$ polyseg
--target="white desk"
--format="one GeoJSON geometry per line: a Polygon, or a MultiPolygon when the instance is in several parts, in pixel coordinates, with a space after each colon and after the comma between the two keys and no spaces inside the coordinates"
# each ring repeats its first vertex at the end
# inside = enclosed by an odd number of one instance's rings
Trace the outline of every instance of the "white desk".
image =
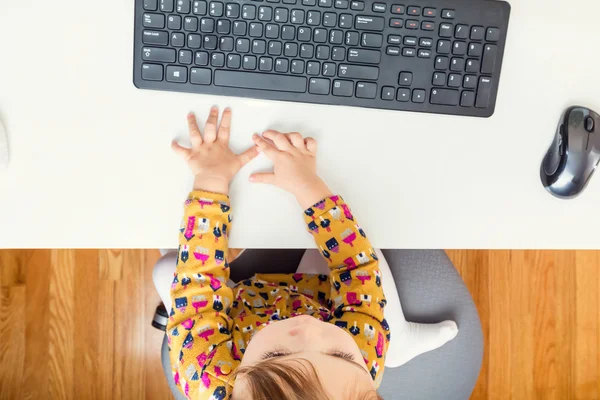
{"type": "MultiPolygon", "coordinates": [[[[96,2],[68,0],[54,1],[0,1],[0,116],[7,128],[11,151],[10,169],[0,172],[0,247],[137,247],[162,248],[175,246],[183,202],[191,180],[184,164],[170,152],[170,139],[186,133],[185,114],[192,109],[203,117],[211,104],[230,105],[234,112],[232,143],[239,150],[251,144],[251,133],[270,128],[301,131],[320,140],[320,171],[331,187],[348,200],[377,248],[600,248],[600,177],[595,177],[581,197],[565,202],[549,196],[539,182],[539,164],[553,136],[560,113],[573,102],[600,110],[599,60],[596,41],[600,1],[514,0],[496,111],[490,119],[470,118],[289,103],[138,90],[132,85],[133,0],[96,2]]],[[[312,247],[312,238],[304,232],[301,211],[291,197],[274,188],[247,184],[247,175],[270,165],[260,158],[243,170],[230,189],[236,219],[230,245],[237,247],[312,247]]]]}

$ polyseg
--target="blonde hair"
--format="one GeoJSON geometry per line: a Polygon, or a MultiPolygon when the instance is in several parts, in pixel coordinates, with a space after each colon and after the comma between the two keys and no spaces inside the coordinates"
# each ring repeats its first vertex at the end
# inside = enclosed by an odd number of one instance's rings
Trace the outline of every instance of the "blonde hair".
{"type": "MultiPolygon", "coordinates": [[[[304,359],[295,359],[281,360],[271,359],[249,366],[242,367],[235,371],[231,379],[242,380],[247,387],[251,400],[332,400],[320,381],[316,370],[312,363],[304,359]]],[[[384,400],[374,389],[366,392],[359,393],[353,392],[346,400],[384,400]]]]}

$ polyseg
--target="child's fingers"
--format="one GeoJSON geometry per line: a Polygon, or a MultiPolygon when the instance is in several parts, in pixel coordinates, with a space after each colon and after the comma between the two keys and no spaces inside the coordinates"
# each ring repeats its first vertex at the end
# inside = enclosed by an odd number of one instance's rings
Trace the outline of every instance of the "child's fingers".
{"type": "Polygon", "coordinates": [[[187,117],[188,126],[190,139],[192,147],[197,147],[201,145],[203,141],[202,142],[202,137],[200,131],[198,127],[196,118],[194,114],[190,112],[187,117]]]}
{"type": "Polygon", "coordinates": [[[312,153],[316,153],[317,151],[318,145],[317,147],[317,142],[314,138],[310,137],[308,137],[304,139],[304,143],[306,144],[306,148],[312,153]]]}
{"type": "Polygon", "coordinates": [[[242,153],[238,155],[238,157],[240,161],[242,166],[246,165],[248,163],[253,159],[259,154],[258,149],[256,146],[252,146],[252,147],[248,149],[242,153]]]}
{"type": "Polygon", "coordinates": [[[276,148],[282,151],[288,151],[292,149],[292,145],[288,139],[285,135],[277,131],[273,130],[269,130],[264,132],[263,131],[263,136],[273,142],[276,148]]]}
{"type": "Polygon", "coordinates": [[[272,173],[255,173],[250,176],[249,179],[252,182],[257,183],[270,184],[274,184],[275,180],[275,175],[272,173]]]}
{"type": "Polygon", "coordinates": [[[264,153],[267,157],[271,158],[277,153],[277,149],[263,138],[256,134],[253,135],[253,140],[256,145],[260,151],[264,153]]]}
{"type": "Polygon", "coordinates": [[[293,133],[289,133],[285,134],[285,135],[292,145],[297,148],[302,150],[306,148],[304,140],[301,134],[297,132],[291,132],[293,133]]]}
{"type": "Polygon", "coordinates": [[[226,144],[229,142],[230,135],[231,117],[231,109],[226,107],[223,112],[220,125],[217,136],[220,141],[226,144]]]}
{"type": "Polygon", "coordinates": [[[175,139],[171,143],[171,147],[175,153],[176,153],[187,161],[189,159],[190,149],[184,147],[180,145],[179,144],[175,139]]]}
{"type": "Polygon", "coordinates": [[[216,106],[212,106],[204,130],[204,142],[211,143],[215,141],[217,136],[218,109],[216,106]]]}

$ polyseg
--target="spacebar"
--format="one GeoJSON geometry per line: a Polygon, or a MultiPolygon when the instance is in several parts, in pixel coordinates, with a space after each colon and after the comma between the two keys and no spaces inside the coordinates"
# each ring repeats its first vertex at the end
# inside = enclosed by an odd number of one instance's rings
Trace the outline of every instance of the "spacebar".
{"type": "Polygon", "coordinates": [[[275,91],[298,92],[306,92],[307,80],[305,77],[301,77],[262,73],[243,72],[220,70],[216,70],[214,77],[214,84],[217,86],[222,86],[240,88],[268,90],[275,91]]]}

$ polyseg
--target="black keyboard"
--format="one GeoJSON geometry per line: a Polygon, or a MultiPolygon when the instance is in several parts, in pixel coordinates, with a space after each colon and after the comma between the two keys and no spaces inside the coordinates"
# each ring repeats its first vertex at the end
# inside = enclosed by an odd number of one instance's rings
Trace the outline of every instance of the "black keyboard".
{"type": "Polygon", "coordinates": [[[135,0],[134,84],[139,88],[247,97],[266,99],[484,117],[490,117],[494,111],[511,5],[502,1],[460,0],[393,0],[389,2],[365,0],[257,0],[218,1],[186,0],[135,0]]]}

